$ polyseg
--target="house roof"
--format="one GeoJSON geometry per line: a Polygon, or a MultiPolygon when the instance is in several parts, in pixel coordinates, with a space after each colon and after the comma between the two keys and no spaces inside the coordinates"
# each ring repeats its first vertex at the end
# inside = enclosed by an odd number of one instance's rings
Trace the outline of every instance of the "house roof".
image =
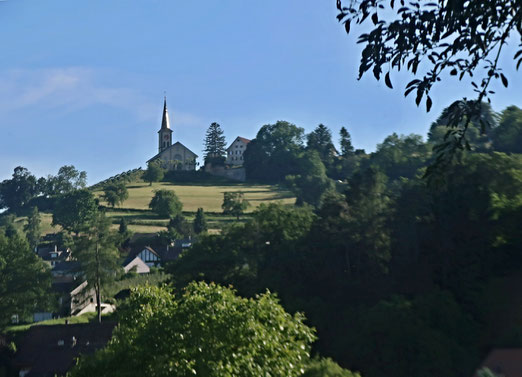
{"type": "Polygon", "coordinates": [[[124,267],[128,265],[130,263],[144,250],[148,250],[159,258],[161,258],[160,254],[150,246],[146,246],[144,247],[140,247],[132,249],[127,256],[122,265],[124,267]]]}
{"type": "Polygon", "coordinates": [[[147,272],[151,271],[148,265],[138,256],[136,256],[136,257],[127,263],[123,265],[124,270],[125,272],[129,272],[132,268],[136,267],[137,271],[147,272]]]}
{"type": "Polygon", "coordinates": [[[67,259],[70,255],[70,251],[68,250],[59,250],[55,248],[51,247],[45,247],[43,248],[38,248],[37,252],[36,252],[39,257],[46,261],[58,260],[62,260],[67,259]],[[58,255],[53,258],[51,253],[55,253],[58,255]]]}
{"type": "Polygon", "coordinates": [[[235,142],[238,140],[242,141],[243,142],[246,144],[250,143],[251,141],[252,140],[248,139],[239,136],[234,139],[234,140],[226,150],[230,149],[234,143],[235,142]]]}
{"type": "Polygon", "coordinates": [[[184,248],[188,247],[187,245],[192,245],[194,239],[182,239],[174,241],[174,245],[169,247],[165,246],[157,247],[153,248],[149,246],[138,248],[130,251],[128,255],[123,264],[124,267],[131,263],[141,252],[146,249],[158,256],[161,262],[166,262],[174,260],[178,258],[184,248]]]}
{"type": "Polygon", "coordinates": [[[481,365],[479,369],[486,367],[496,374],[502,375],[505,377],[522,377],[522,348],[513,348],[511,349],[493,349],[488,355],[481,365]]]}
{"type": "Polygon", "coordinates": [[[30,328],[19,344],[18,351],[14,358],[14,365],[22,369],[30,369],[27,377],[63,375],[75,365],[75,359],[81,354],[89,354],[105,346],[111,337],[115,322],[104,322],[100,324],[94,323],[61,325],[35,326],[30,328]]]}
{"type": "Polygon", "coordinates": [[[175,143],[168,147],[163,150],[147,161],[147,163],[148,163],[160,157],[161,154],[164,153],[170,149],[177,145],[181,145],[182,147],[186,149],[191,153],[197,158],[199,156],[193,152],[179,141],[175,143]]]}

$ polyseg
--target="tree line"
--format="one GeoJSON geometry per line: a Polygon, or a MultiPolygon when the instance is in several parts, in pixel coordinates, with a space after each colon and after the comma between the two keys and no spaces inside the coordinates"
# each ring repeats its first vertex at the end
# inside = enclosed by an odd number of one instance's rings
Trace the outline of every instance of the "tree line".
{"type": "Polygon", "coordinates": [[[522,157],[518,141],[522,136],[522,111],[512,105],[497,115],[485,104],[483,117],[491,117],[493,126],[483,134],[480,124],[471,123],[467,133],[470,150],[459,150],[454,161],[436,174],[424,179],[427,167],[434,162],[433,146],[442,143],[448,130],[446,111],[431,125],[427,142],[417,135],[389,135],[372,154],[354,150],[345,131],[341,154],[336,151],[325,127],[320,126],[305,138],[303,130],[287,122],[263,126],[245,153],[245,166],[250,178],[291,185],[298,196],[298,206],[264,205],[255,210],[250,221],[230,227],[220,235],[210,235],[203,238],[168,268],[174,285],[180,289],[197,280],[234,286],[242,296],[253,297],[267,288],[278,293],[285,308],[291,312],[302,311],[317,330],[318,339],[314,350],[339,362],[343,367],[359,371],[367,377],[416,375],[429,376],[470,376],[491,347],[522,347],[521,328],[517,321],[506,322],[498,329],[497,313],[512,310],[510,305],[490,304],[494,296],[505,292],[490,293],[495,285],[522,272],[522,241],[519,230],[522,219],[522,157]]]}

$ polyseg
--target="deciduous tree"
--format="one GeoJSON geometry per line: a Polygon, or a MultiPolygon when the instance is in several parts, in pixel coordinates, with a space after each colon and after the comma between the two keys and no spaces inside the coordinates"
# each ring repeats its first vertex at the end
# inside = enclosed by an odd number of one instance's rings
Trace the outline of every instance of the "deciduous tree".
{"type": "Polygon", "coordinates": [[[11,179],[6,179],[0,183],[0,209],[5,209],[5,208],[14,213],[19,213],[23,208],[37,193],[37,182],[36,177],[29,172],[26,168],[19,166],[15,168],[11,179]]]}
{"type": "Polygon", "coordinates": [[[247,178],[260,180],[270,182],[283,182],[286,176],[297,173],[298,159],[304,148],[303,143],[304,129],[285,121],[279,121],[274,124],[264,125],[257,134],[256,138],[249,143],[248,147],[244,153],[244,165],[246,170],[247,178]]]}
{"type": "Polygon", "coordinates": [[[59,225],[68,231],[73,232],[77,235],[82,231],[88,229],[92,223],[96,218],[98,210],[98,204],[93,195],[90,191],[83,189],[64,194],[58,197],[53,213],[53,217],[52,226],[59,225]]]}
{"type": "Polygon", "coordinates": [[[150,209],[161,217],[174,217],[182,212],[182,204],[177,196],[174,191],[170,190],[157,190],[154,195],[149,205],[150,209]]]}
{"type": "Polygon", "coordinates": [[[249,202],[244,198],[244,194],[241,192],[225,192],[222,205],[223,213],[232,215],[237,217],[238,221],[243,212],[249,207],[249,202]]]}
{"type": "Polygon", "coordinates": [[[7,237],[0,233],[0,330],[10,321],[12,315],[18,315],[20,319],[24,319],[31,315],[36,311],[49,309],[50,302],[49,302],[51,283],[51,275],[50,270],[47,266],[30,248],[28,244],[23,238],[18,235],[11,237],[7,237]]]}
{"type": "Polygon", "coordinates": [[[147,168],[143,174],[142,178],[152,186],[152,183],[161,181],[163,178],[165,173],[165,169],[162,168],[160,162],[158,161],[153,161],[148,164],[147,168]]]}
{"type": "Polygon", "coordinates": [[[304,317],[300,312],[293,315],[286,313],[274,295],[268,292],[251,299],[241,298],[232,289],[205,283],[192,283],[178,295],[165,288],[144,287],[133,290],[130,298],[121,309],[120,322],[109,345],[92,356],[83,356],[72,372],[72,377],[89,376],[127,376],[131,375],[178,376],[189,376],[198,375],[210,377],[239,376],[251,377],[266,376],[281,376],[290,377],[302,375],[308,363],[311,343],[316,339],[313,330],[304,324],[304,317]]]}
{"type": "Polygon", "coordinates": [[[123,203],[128,197],[128,191],[126,187],[124,182],[118,182],[114,183],[107,184],[104,188],[104,193],[103,197],[110,206],[114,207],[123,203]]]}

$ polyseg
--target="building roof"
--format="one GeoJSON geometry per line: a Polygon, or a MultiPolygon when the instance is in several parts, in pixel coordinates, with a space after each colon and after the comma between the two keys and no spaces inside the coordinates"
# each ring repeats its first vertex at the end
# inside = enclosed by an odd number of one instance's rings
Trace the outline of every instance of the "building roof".
{"type": "Polygon", "coordinates": [[[252,140],[248,139],[239,136],[234,139],[234,140],[226,150],[230,149],[234,143],[235,142],[238,140],[239,140],[246,144],[250,143],[251,141],[252,140]]]}
{"type": "Polygon", "coordinates": [[[163,111],[161,128],[159,132],[163,130],[168,130],[172,132],[172,131],[170,128],[170,122],[167,107],[166,101],[166,97],[164,97],[164,106],[163,111]]]}
{"type": "Polygon", "coordinates": [[[67,259],[70,255],[70,250],[58,250],[56,246],[54,247],[42,247],[38,248],[36,254],[41,258],[46,261],[59,260],[63,260],[67,259]],[[54,257],[51,255],[55,255],[54,257]]]}
{"type": "Polygon", "coordinates": [[[522,377],[522,348],[514,348],[510,349],[493,349],[488,355],[481,365],[479,369],[486,367],[490,369],[493,373],[501,375],[505,377],[522,377]]]}
{"type": "Polygon", "coordinates": [[[199,156],[193,152],[188,148],[178,141],[170,146],[164,149],[146,162],[148,163],[160,157],[161,154],[164,153],[174,146],[179,145],[188,150],[188,152],[192,153],[195,157],[196,158],[199,156]]]}
{"type": "Polygon", "coordinates": [[[124,270],[126,273],[128,272],[135,267],[136,268],[136,272],[141,273],[149,273],[150,271],[150,267],[138,256],[137,256],[127,263],[126,262],[123,266],[124,270]]]}
{"type": "Polygon", "coordinates": [[[153,253],[159,258],[161,263],[163,263],[177,259],[183,250],[183,249],[191,246],[193,242],[193,239],[189,239],[185,239],[175,240],[173,246],[167,246],[155,247],[153,248],[149,246],[138,248],[131,251],[128,255],[123,264],[124,267],[130,264],[142,251],[146,249],[153,253]]]}
{"type": "Polygon", "coordinates": [[[94,323],[41,326],[33,326],[29,329],[19,345],[17,354],[14,359],[14,365],[22,369],[29,369],[28,377],[63,375],[75,365],[75,359],[81,354],[90,354],[106,345],[110,339],[116,323],[112,322],[104,322],[100,324],[94,323]]]}

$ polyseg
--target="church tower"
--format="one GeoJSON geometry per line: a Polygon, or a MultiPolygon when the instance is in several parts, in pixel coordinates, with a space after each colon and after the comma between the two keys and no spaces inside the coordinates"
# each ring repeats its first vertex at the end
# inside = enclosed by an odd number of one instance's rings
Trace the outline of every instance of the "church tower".
{"type": "Polygon", "coordinates": [[[170,123],[169,118],[166,101],[166,96],[164,99],[164,104],[161,128],[158,132],[159,136],[159,145],[158,143],[159,148],[158,153],[161,152],[172,145],[172,132],[173,132],[170,128],[170,123]]]}

